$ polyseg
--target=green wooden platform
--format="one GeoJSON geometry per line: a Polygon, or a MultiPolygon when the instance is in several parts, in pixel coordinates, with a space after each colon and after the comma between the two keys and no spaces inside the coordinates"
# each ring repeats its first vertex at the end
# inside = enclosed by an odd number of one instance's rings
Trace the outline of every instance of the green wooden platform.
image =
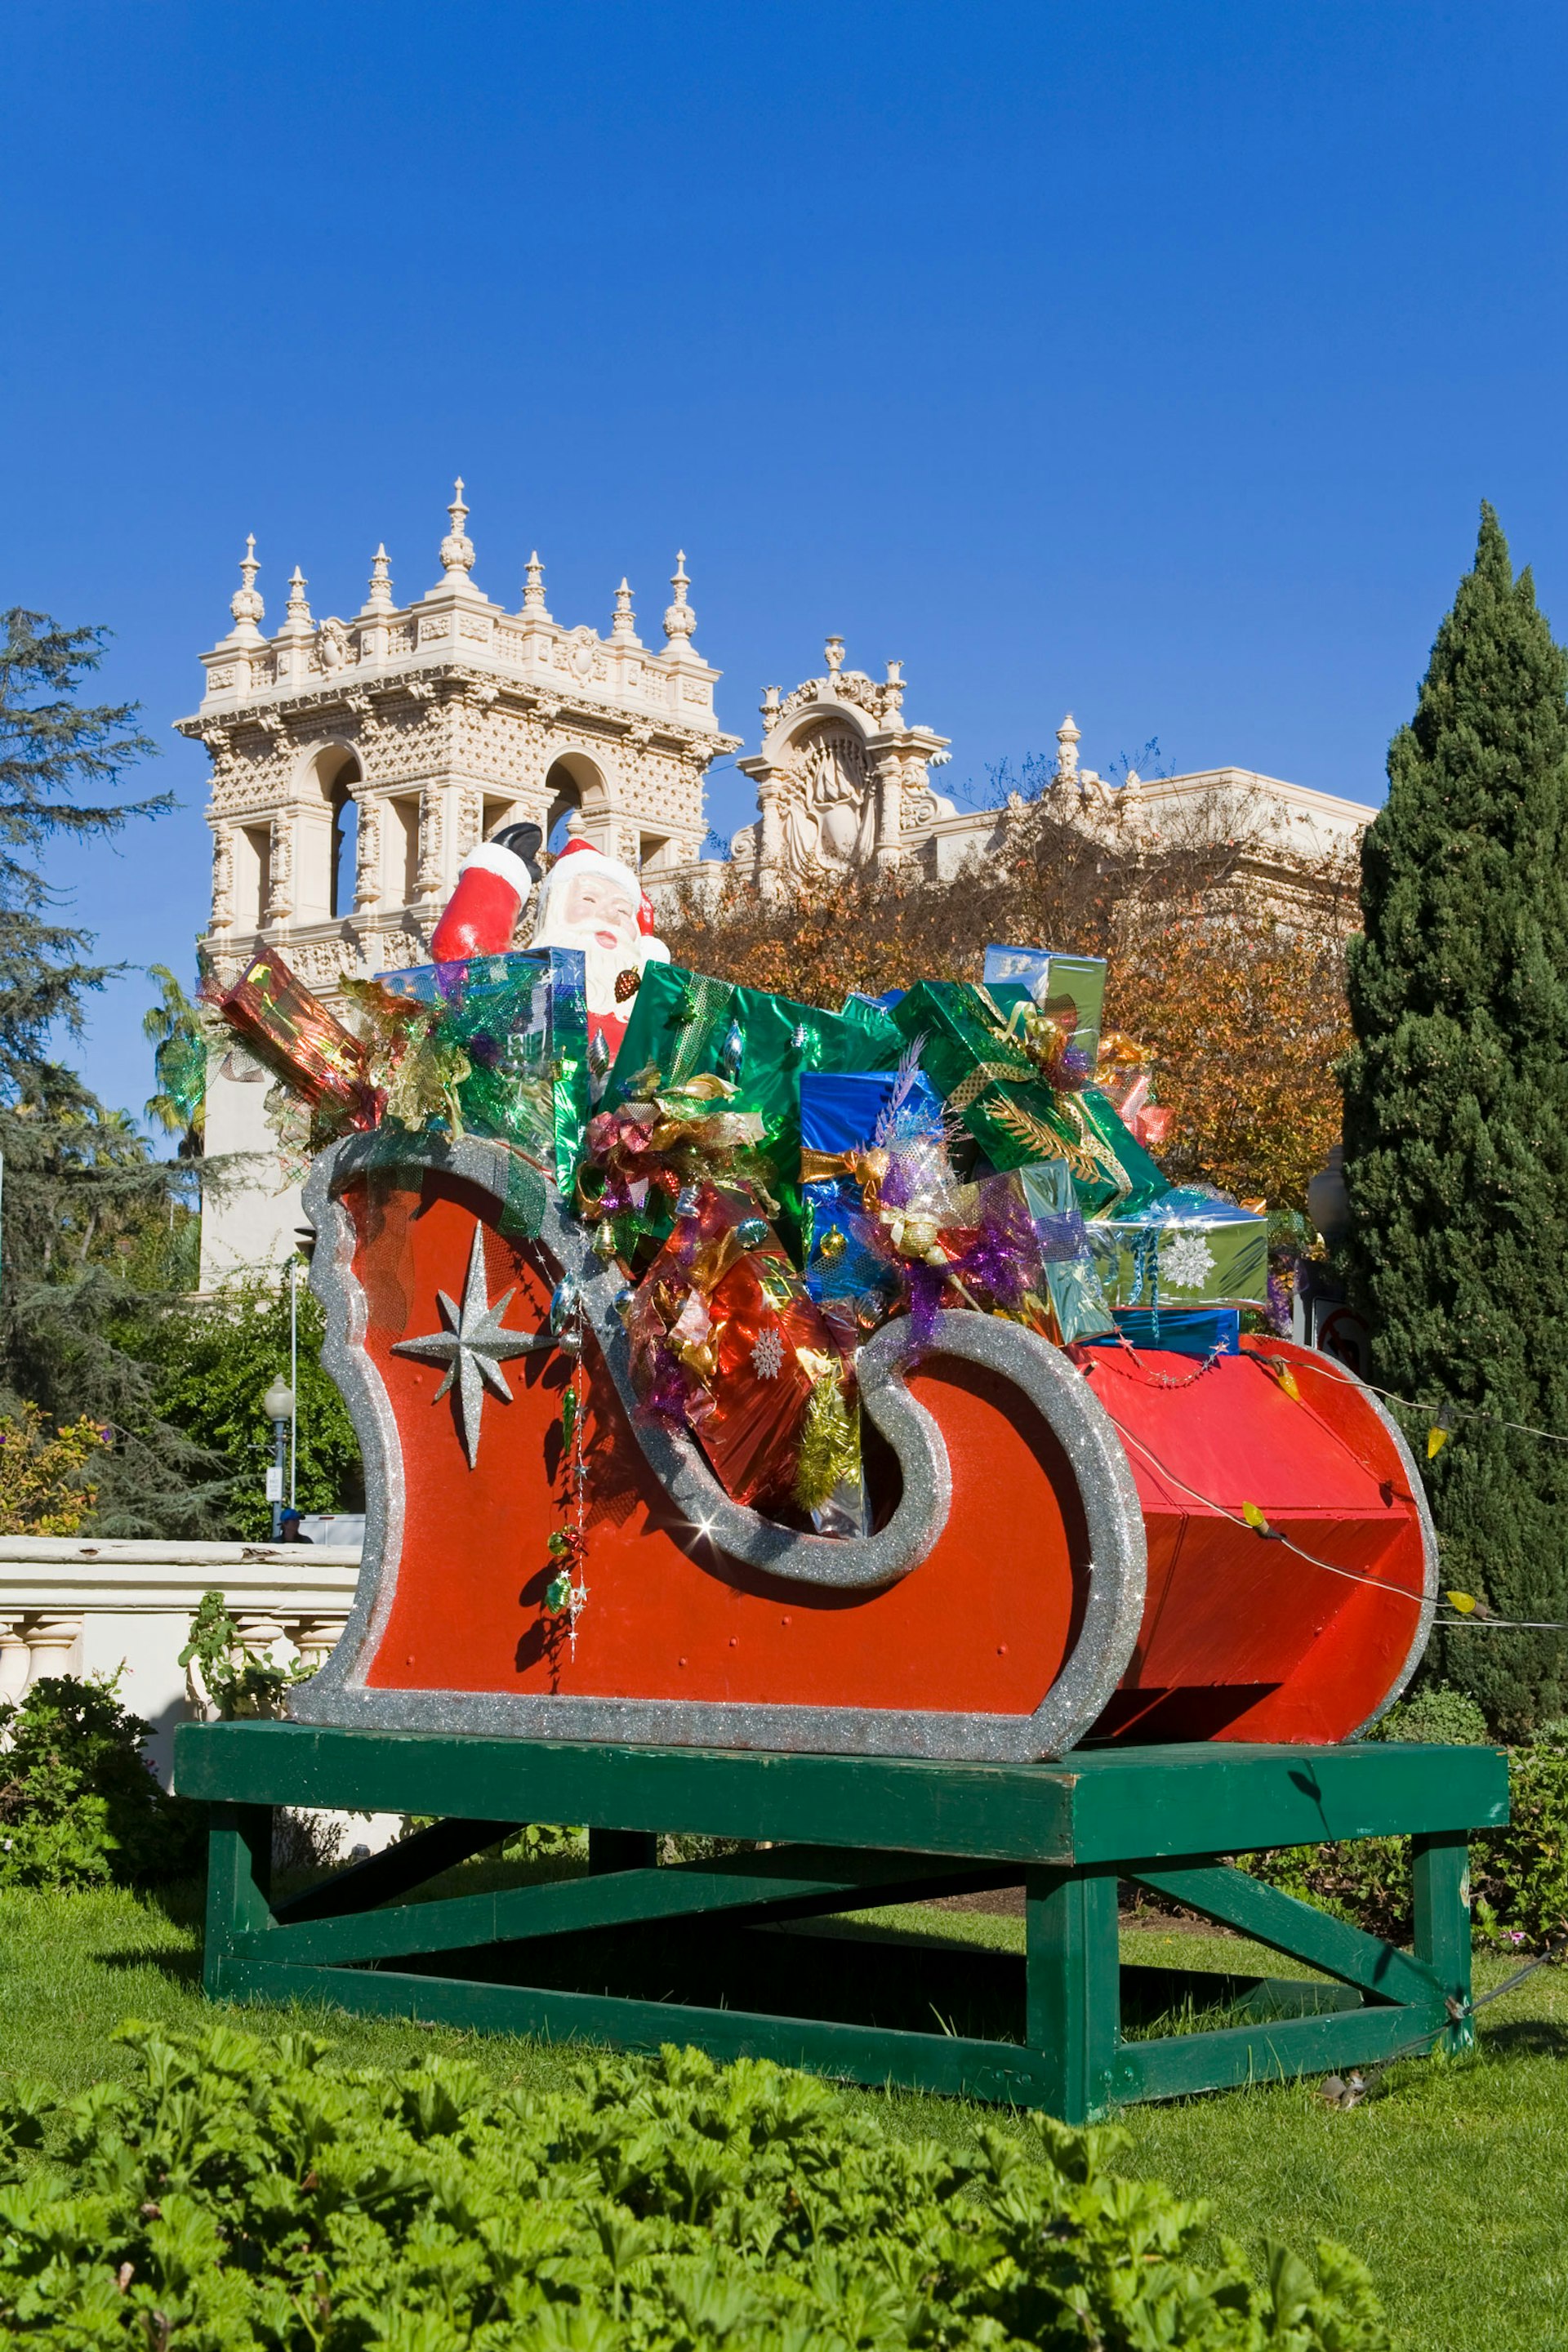
{"type": "Polygon", "coordinates": [[[212,1805],[205,1984],[214,1999],[324,2000],[350,2010],[640,2048],[689,2041],[722,2058],[755,2053],[836,2076],[1034,2105],[1079,2123],[1130,2102],[1377,2062],[1404,2050],[1471,2039],[1468,1834],[1507,1820],[1507,1759],[1494,1749],[1371,1744],[1323,1749],[1206,1745],[1078,1751],[1056,1764],[984,1765],[331,1729],[253,1721],[182,1727],[175,1737],[176,1788],[212,1805]],[[1408,1953],[1285,1896],[1217,1858],[1252,1849],[1395,1832],[1414,1837],[1416,1934],[1408,1953]],[[1118,1880],[1154,1888],[1331,1979],[1230,1978],[1119,1966],[1118,1880]],[[434,1825],[286,1902],[269,1900],[271,1809],[283,1804],[436,1815],[434,1825]],[[835,1925],[832,1914],[1023,1884],[1026,1956],[921,1946],[835,1925]],[[468,1895],[410,1901],[426,1883],[529,1822],[588,1825],[587,1874],[468,1895]],[[762,1851],[658,1866],[658,1832],[769,1842],[762,1851]],[[1216,1991],[1235,2022],[1125,2039],[1125,2028],[1216,2005],[1216,1991]]]}

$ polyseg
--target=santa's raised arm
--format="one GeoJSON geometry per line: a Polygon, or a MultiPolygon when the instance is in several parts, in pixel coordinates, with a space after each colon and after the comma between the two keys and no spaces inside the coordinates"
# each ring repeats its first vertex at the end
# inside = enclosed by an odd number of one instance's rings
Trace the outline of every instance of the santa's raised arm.
{"type": "Polygon", "coordinates": [[[520,942],[514,936],[531,897],[535,904],[531,946],[580,949],[584,954],[589,1039],[601,1038],[611,1059],[619,1046],[643,969],[648,961],[668,961],[668,950],[654,935],[654,909],[632,868],[592,847],[580,835],[571,836],[542,881],[535,860],[542,837],[536,825],[518,825],[479,845],[463,863],[456,888],[432,939],[432,955],[437,962],[505,951],[520,942]]]}

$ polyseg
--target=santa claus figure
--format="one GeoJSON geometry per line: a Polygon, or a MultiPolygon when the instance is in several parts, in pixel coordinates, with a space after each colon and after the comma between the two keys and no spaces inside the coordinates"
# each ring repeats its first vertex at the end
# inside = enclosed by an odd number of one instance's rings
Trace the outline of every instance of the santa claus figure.
{"type": "Polygon", "coordinates": [[[591,1059],[605,1069],[620,1045],[643,969],[650,961],[668,960],[668,949],[654,936],[654,910],[633,869],[595,849],[581,835],[571,835],[542,882],[536,859],[542,835],[536,824],[508,827],[470,853],[432,940],[432,956],[438,961],[499,953],[521,943],[513,935],[531,897],[535,905],[531,946],[582,950],[584,953],[591,1059]]]}

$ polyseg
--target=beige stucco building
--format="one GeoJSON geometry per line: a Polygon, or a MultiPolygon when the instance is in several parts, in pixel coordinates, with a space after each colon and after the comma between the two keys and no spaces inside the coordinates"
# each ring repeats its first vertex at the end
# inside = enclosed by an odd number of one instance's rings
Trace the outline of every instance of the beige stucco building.
{"type": "MultiPolygon", "coordinates": [[[[365,603],[353,617],[314,619],[296,566],[280,628],[266,635],[254,541],[248,541],[228,633],[204,656],[204,698],[179,730],[205,743],[212,761],[212,903],[201,952],[217,980],[228,982],[260,942],[273,945],[329,1003],[341,975],[419,962],[467,852],[504,824],[531,819],[550,836],[572,811],[593,845],[638,868],[655,901],[683,877],[716,883],[725,867],[700,856],[708,833],[703,784],[710,762],[742,746],[721,728],[714,695],[721,674],[697,653],[684,557],[679,555],[657,649],[640,638],[627,582],[615,591],[608,634],[552,616],[537,553],[525,565],[520,606],[510,610],[478,587],[460,480],[438,553],[440,578],[422,595],[398,603],[384,547],[374,558],[365,603]]],[[[940,878],[1000,843],[1008,810],[959,808],[931,782],[950,756],[947,738],[905,718],[901,664],[889,661],[881,681],[844,665],[844,642],[829,637],[823,676],[763,694],[760,748],[736,764],[757,785],[758,818],[731,844],[731,868],[770,894],[800,878],[911,863],[940,878]]],[[[1286,882],[1293,858],[1353,845],[1373,812],[1362,804],[1235,769],[1110,786],[1078,763],[1079,730],[1069,717],[1058,731],[1058,772],[1089,826],[1108,817],[1165,832],[1230,807],[1246,814],[1257,871],[1286,882]]],[[[276,1268],[293,1248],[300,1216],[297,1192],[279,1187],[260,1068],[237,1049],[213,1056],[205,1147],[228,1171],[204,1213],[202,1283],[208,1289],[243,1268],[276,1268]]]]}

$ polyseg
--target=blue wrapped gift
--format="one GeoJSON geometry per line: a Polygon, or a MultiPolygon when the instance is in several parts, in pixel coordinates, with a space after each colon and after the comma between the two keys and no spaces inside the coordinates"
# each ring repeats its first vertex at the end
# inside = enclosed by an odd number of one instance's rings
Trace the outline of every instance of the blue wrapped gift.
{"type": "Polygon", "coordinates": [[[1235,1308],[1152,1310],[1124,1308],[1117,1311],[1115,1330],[1111,1335],[1089,1338],[1086,1345],[1114,1345],[1124,1339],[1136,1349],[1179,1353],[1201,1359],[1215,1355],[1239,1355],[1240,1313],[1235,1308]]]}
{"type": "MultiPolygon", "coordinates": [[[[805,1231],[805,1283],[813,1298],[855,1297],[868,1289],[897,1297],[899,1281],[884,1259],[868,1250],[862,1189],[851,1165],[858,1155],[872,1148],[900,1079],[897,1072],[844,1074],[806,1070],[799,1080],[802,1145],[801,1173],[805,1231]]],[[[924,1075],[915,1071],[905,1087],[903,1105],[906,1116],[940,1127],[942,1100],[924,1075]]]]}

